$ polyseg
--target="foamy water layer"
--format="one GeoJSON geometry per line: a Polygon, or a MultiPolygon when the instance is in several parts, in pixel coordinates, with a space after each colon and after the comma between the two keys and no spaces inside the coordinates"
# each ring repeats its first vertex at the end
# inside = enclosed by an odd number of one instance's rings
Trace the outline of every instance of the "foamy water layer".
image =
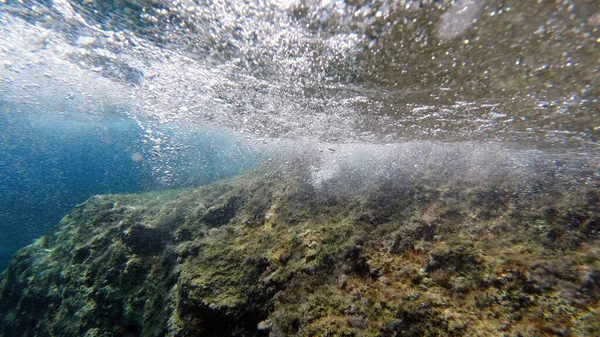
{"type": "MultiPolygon", "coordinates": [[[[166,123],[211,123],[260,138],[305,138],[326,142],[358,142],[395,143],[413,140],[453,142],[491,140],[533,147],[595,153],[598,147],[600,120],[598,115],[600,11],[595,1],[537,2],[482,0],[434,1],[355,1],[213,2],[175,1],[162,3],[138,1],[109,4],[103,1],[85,2],[63,0],[47,3],[6,1],[1,5],[0,92],[3,100],[56,113],[94,114],[125,113],[149,130],[166,123]]],[[[154,138],[155,151],[169,147],[154,138]]]]}

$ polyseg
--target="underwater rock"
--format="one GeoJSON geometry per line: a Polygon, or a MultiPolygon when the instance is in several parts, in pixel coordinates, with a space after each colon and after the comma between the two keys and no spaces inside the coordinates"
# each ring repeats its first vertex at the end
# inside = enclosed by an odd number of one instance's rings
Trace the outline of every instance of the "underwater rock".
{"type": "Polygon", "coordinates": [[[165,246],[170,239],[170,233],[166,232],[166,231],[136,224],[124,231],[123,240],[126,246],[135,254],[154,254],[159,252],[164,249],[165,246]]]}
{"type": "Polygon", "coordinates": [[[493,186],[462,182],[423,181],[414,185],[373,184],[342,196],[319,194],[305,178],[288,175],[248,175],[191,190],[154,192],[145,194],[97,196],[78,206],[45,236],[18,252],[0,278],[0,336],[141,336],[145,337],[230,336],[467,336],[594,336],[600,334],[600,239],[597,234],[597,193],[592,187],[567,190],[547,198],[543,191],[525,198],[508,198],[518,187],[506,182],[495,182],[493,186]],[[549,227],[557,232],[552,242],[540,237],[549,227]]]}
{"type": "Polygon", "coordinates": [[[224,200],[213,206],[207,210],[203,217],[203,221],[210,227],[219,227],[228,223],[236,214],[236,213],[242,205],[243,201],[242,197],[238,196],[232,196],[224,200]]]}

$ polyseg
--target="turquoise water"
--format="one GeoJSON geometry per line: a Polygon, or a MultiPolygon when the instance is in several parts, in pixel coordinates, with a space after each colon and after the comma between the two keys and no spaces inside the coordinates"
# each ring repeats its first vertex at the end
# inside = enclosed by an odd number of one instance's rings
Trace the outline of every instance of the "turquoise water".
{"type": "Polygon", "coordinates": [[[56,117],[41,113],[29,113],[25,111],[13,111],[5,104],[0,119],[0,192],[2,196],[0,203],[0,264],[4,268],[15,251],[30,243],[55,224],[76,205],[97,194],[134,193],[158,189],[192,187],[232,176],[252,166],[261,157],[259,153],[247,151],[223,135],[208,137],[201,135],[186,140],[186,148],[179,151],[179,157],[168,163],[174,170],[168,175],[156,174],[153,170],[153,164],[146,156],[152,155],[144,143],[144,134],[137,124],[128,119],[109,117],[92,122],[80,119],[56,117]]]}
{"type": "Polygon", "coordinates": [[[75,205],[85,200],[91,195],[99,193],[129,193],[144,189],[150,180],[151,171],[141,163],[135,163],[130,158],[132,152],[138,145],[135,138],[139,136],[139,129],[130,123],[106,121],[102,127],[75,121],[57,120],[40,120],[38,116],[29,116],[17,115],[4,111],[0,118],[0,130],[2,137],[0,148],[0,174],[1,180],[0,223],[0,239],[1,243],[0,262],[3,267],[17,249],[32,242],[40,233],[56,223],[75,205]]]}

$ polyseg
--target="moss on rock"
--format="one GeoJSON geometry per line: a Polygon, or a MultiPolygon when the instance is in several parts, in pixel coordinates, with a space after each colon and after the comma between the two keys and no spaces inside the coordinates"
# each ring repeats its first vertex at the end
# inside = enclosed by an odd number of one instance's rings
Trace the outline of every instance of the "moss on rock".
{"type": "Polygon", "coordinates": [[[15,255],[8,269],[0,276],[0,336],[299,336],[524,336],[597,335],[600,331],[599,317],[600,284],[600,243],[598,235],[599,193],[592,183],[569,190],[533,193],[517,198],[519,187],[506,182],[483,184],[421,180],[414,184],[378,184],[342,194],[321,193],[300,176],[259,174],[240,177],[195,189],[131,195],[97,196],[78,206],[47,234],[15,255]]]}

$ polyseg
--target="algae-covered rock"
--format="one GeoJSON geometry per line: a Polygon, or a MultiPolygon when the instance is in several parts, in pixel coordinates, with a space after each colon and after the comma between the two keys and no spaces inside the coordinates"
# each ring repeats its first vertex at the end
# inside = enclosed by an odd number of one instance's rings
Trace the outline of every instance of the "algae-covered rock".
{"type": "Polygon", "coordinates": [[[190,190],[156,192],[138,195],[108,195],[95,197],[78,206],[47,234],[17,253],[0,279],[0,336],[383,336],[592,336],[600,334],[600,241],[598,235],[599,194],[595,183],[589,182],[570,189],[549,189],[525,193],[522,187],[508,182],[481,183],[422,179],[415,183],[390,184],[384,181],[341,193],[324,193],[301,176],[257,173],[190,190]]]}

